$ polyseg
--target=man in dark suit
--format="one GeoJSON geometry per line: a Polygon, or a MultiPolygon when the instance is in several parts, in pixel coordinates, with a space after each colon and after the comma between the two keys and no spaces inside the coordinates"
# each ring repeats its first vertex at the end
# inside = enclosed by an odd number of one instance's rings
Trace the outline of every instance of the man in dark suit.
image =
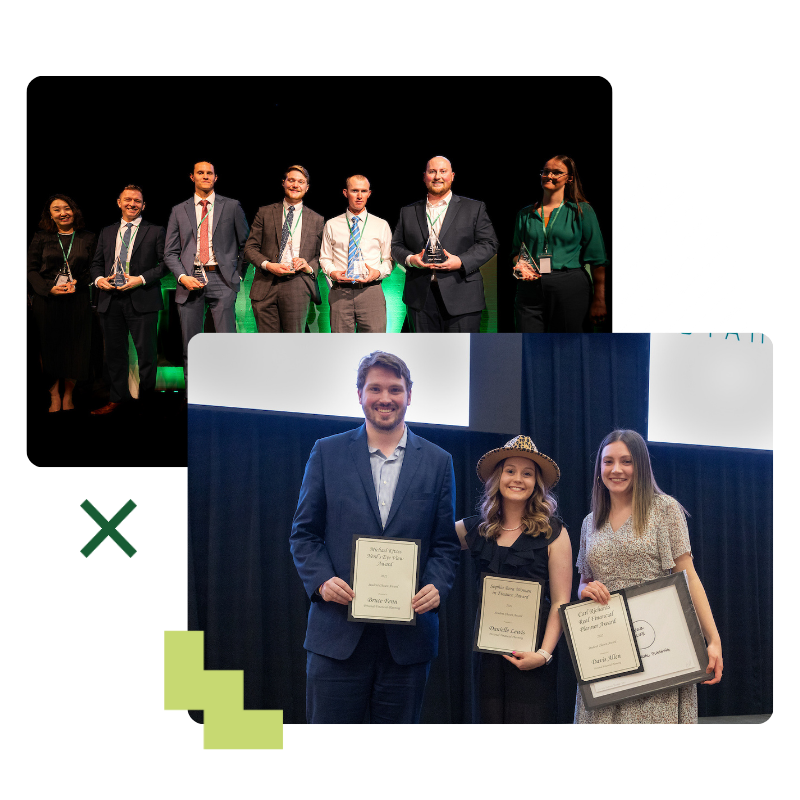
{"type": "Polygon", "coordinates": [[[173,208],[168,222],[164,257],[166,264],[177,280],[176,298],[183,336],[184,373],[188,376],[187,362],[188,344],[192,337],[203,330],[206,308],[211,308],[216,332],[236,332],[235,315],[235,301],[246,266],[241,253],[249,231],[244,213],[239,201],[218,195],[214,191],[217,175],[211,162],[196,162],[189,178],[195,186],[195,196],[173,208]]]}
{"type": "Polygon", "coordinates": [[[478,332],[485,303],[480,268],[497,253],[498,242],[483,202],[451,194],[451,187],[454,176],[449,160],[436,156],[427,163],[423,178],[428,193],[426,198],[403,208],[392,241],[392,255],[395,260],[406,267],[403,297],[415,332],[478,332]],[[429,264],[423,260],[426,244],[431,234],[435,234],[443,248],[445,260],[438,264],[429,264]]]}
{"type": "Polygon", "coordinates": [[[165,229],[142,220],[141,214],[145,205],[140,187],[130,184],[120,193],[117,203],[122,213],[122,220],[101,230],[90,273],[98,290],[97,309],[105,341],[105,363],[109,382],[110,402],[91,413],[98,416],[111,413],[123,402],[131,399],[128,384],[128,335],[129,331],[137,351],[139,370],[139,398],[146,399],[155,390],[157,370],[157,337],[158,313],[163,307],[160,278],[166,273],[164,261],[165,229]],[[107,279],[114,272],[117,259],[125,275],[125,283],[119,287],[107,279]]]}
{"type": "Polygon", "coordinates": [[[406,363],[392,354],[376,351],[360,360],[357,378],[358,397],[367,421],[362,428],[316,441],[307,464],[290,539],[294,561],[311,601],[304,647],[307,651],[307,720],[312,723],[362,723],[368,710],[371,722],[418,722],[430,663],[438,648],[438,608],[451,588],[459,560],[460,545],[454,530],[454,478],[451,455],[407,429],[403,420],[411,397],[412,382],[406,363]],[[417,624],[404,625],[348,621],[348,603],[353,597],[351,563],[353,533],[390,539],[420,539],[420,589],[412,599],[417,624]]]}
{"type": "Polygon", "coordinates": [[[285,194],[283,201],[258,208],[245,249],[245,260],[255,265],[255,273],[250,294],[258,332],[304,332],[311,302],[319,305],[321,301],[317,278],[324,219],[305,205],[303,199],[309,189],[309,172],[303,167],[295,164],[285,171],[282,184],[285,194]]]}

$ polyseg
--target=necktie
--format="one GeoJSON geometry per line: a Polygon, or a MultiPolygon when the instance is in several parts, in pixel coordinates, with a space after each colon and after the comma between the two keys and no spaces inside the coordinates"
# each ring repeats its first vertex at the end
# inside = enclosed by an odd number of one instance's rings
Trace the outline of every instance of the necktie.
{"type": "Polygon", "coordinates": [[[209,260],[208,224],[207,206],[209,205],[209,200],[202,200],[201,203],[202,208],[201,213],[202,222],[200,228],[198,248],[198,258],[201,264],[205,265],[209,260]]]}
{"type": "Polygon", "coordinates": [[[278,261],[280,264],[283,256],[283,252],[290,237],[294,211],[294,207],[293,205],[289,207],[282,230],[278,261]]]}
{"type": "Polygon", "coordinates": [[[126,223],[126,230],[123,235],[119,258],[122,267],[125,272],[128,273],[128,252],[130,243],[132,223],[126,223]]]}
{"type": "Polygon", "coordinates": [[[351,219],[352,225],[350,231],[350,235],[348,251],[348,260],[347,277],[354,277],[353,269],[353,265],[358,253],[358,241],[359,243],[358,231],[359,217],[356,216],[351,219]]]}

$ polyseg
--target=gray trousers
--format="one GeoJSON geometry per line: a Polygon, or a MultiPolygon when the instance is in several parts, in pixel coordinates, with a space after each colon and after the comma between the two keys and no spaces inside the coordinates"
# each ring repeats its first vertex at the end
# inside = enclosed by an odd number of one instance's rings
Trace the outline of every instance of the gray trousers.
{"type": "Polygon", "coordinates": [[[347,332],[382,333],[386,332],[387,320],[385,297],[380,283],[364,284],[353,284],[334,282],[329,294],[331,331],[335,333],[347,332]]]}
{"type": "Polygon", "coordinates": [[[272,280],[265,297],[260,300],[251,300],[258,333],[304,332],[312,299],[308,286],[299,273],[291,274],[284,277],[270,274],[267,277],[272,280]]]}
{"type": "Polygon", "coordinates": [[[201,289],[192,291],[184,303],[177,305],[181,325],[183,342],[184,372],[185,377],[188,381],[188,345],[193,336],[202,332],[205,319],[206,307],[210,307],[216,331],[220,333],[236,333],[235,314],[235,304],[237,293],[228,286],[218,271],[207,272],[208,284],[201,289]]]}

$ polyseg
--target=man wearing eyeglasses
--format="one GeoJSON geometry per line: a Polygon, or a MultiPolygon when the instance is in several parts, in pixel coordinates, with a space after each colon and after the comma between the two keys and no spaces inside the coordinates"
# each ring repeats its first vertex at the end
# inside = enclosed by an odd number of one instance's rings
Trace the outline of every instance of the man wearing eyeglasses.
{"type": "Polygon", "coordinates": [[[480,268],[496,254],[498,247],[497,238],[483,202],[452,194],[451,187],[455,176],[448,158],[437,156],[427,163],[423,177],[428,197],[403,208],[392,241],[392,256],[407,268],[403,296],[415,332],[478,332],[485,303],[480,268]],[[437,264],[427,263],[424,259],[426,244],[432,235],[439,239],[445,260],[437,264]]]}
{"type": "Polygon", "coordinates": [[[245,260],[255,265],[255,274],[250,293],[250,297],[258,331],[262,333],[304,332],[311,302],[319,305],[321,301],[317,278],[324,219],[305,205],[303,200],[309,188],[309,172],[301,165],[293,165],[285,171],[283,180],[284,200],[259,208],[244,249],[245,260]]]}

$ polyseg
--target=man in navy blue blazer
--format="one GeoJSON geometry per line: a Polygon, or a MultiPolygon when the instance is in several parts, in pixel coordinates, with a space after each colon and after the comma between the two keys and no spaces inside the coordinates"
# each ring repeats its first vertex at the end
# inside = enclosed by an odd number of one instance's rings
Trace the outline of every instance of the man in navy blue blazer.
{"type": "Polygon", "coordinates": [[[196,188],[193,197],[172,208],[168,223],[164,255],[166,266],[177,277],[176,297],[183,339],[184,372],[186,376],[188,345],[192,337],[203,330],[206,307],[211,308],[216,332],[236,332],[235,315],[235,299],[247,267],[243,257],[243,249],[249,233],[249,227],[239,201],[216,194],[214,189],[217,178],[213,164],[209,162],[196,162],[189,177],[196,188]]]}
{"type": "Polygon", "coordinates": [[[160,278],[165,274],[164,255],[165,232],[163,227],[149,223],[141,218],[145,204],[140,186],[128,184],[116,200],[123,218],[101,231],[91,269],[92,280],[97,290],[97,310],[104,336],[104,356],[109,385],[109,403],[93,411],[93,416],[110,414],[122,403],[131,399],[128,384],[129,361],[128,356],[128,335],[130,331],[137,353],[139,370],[139,399],[149,399],[155,390],[157,374],[157,345],[158,313],[163,307],[160,278]],[[125,283],[118,287],[107,279],[114,272],[117,258],[125,275],[125,283]]]}
{"type": "Polygon", "coordinates": [[[438,607],[450,591],[459,561],[460,545],[454,527],[455,486],[451,455],[407,429],[404,419],[411,397],[412,380],[406,363],[392,354],[376,351],[360,360],[357,379],[358,398],[366,418],[364,427],[316,441],[306,467],[290,539],[293,558],[311,602],[304,647],[307,651],[307,720],[311,723],[361,723],[369,712],[369,722],[418,723],[430,664],[438,649],[438,607]],[[357,533],[364,536],[420,540],[420,589],[411,602],[417,616],[415,626],[348,621],[348,604],[354,595],[351,585],[352,536],[357,533]]]}

